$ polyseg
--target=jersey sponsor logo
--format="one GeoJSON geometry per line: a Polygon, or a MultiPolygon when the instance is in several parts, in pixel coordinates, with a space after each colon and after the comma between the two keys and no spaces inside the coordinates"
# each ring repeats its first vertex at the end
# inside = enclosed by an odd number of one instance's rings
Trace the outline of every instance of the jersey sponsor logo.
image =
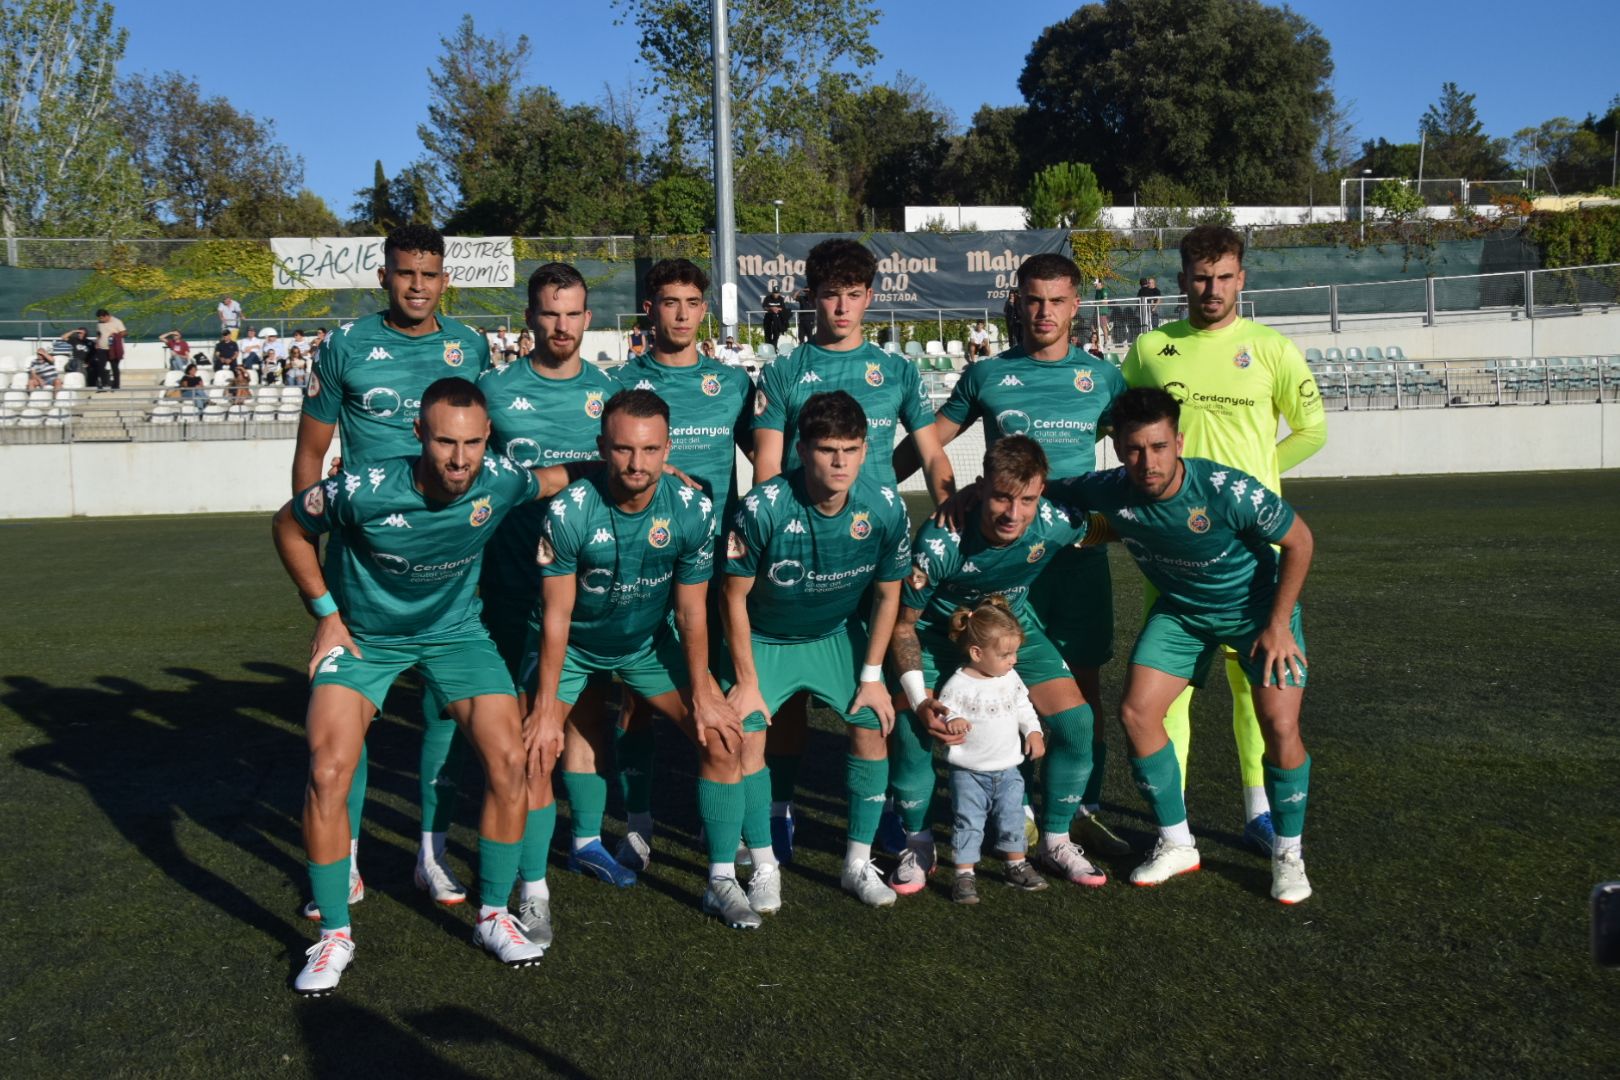
{"type": "Polygon", "coordinates": [[[548,538],[543,534],[538,541],[536,555],[536,561],[539,566],[550,566],[555,560],[555,551],[548,538]]]}
{"type": "Polygon", "coordinates": [[[1074,386],[1079,392],[1088,393],[1094,389],[1094,380],[1090,369],[1081,369],[1076,374],[1074,378],[1074,386]]]}
{"type": "Polygon", "coordinates": [[[747,553],[747,546],[741,534],[735,530],[729,530],[727,541],[727,559],[739,559],[745,557],[747,553]]]}
{"type": "Polygon", "coordinates": [[[807,532],[806,526],[799,519],[793,519],[785,526],[784,531],[791,534],[803,534],[807,532]]]}
{"type": "Polygon", "coordinates": [[[586,414],[593,419],[600,418],[604,410],[603,391],[587,391],[583,407],[586,414]]]}
{"type": "Polygon", "coordinates": [[[885,381],[880,362],[867,362],[865,372],[864,379],[867,384],[873,387],[881,387],[885,381]]]}
{"type": "Polygon", "coordinates": [[[1041,560],[1044,556],[1046,552],[1046,546],[1044,540],[1030,545],[1026,558],[1028,563],[1035,563],[1041,560]]]}
{"type": "Polygon", "coordinates": [[[470,526],[479,527],[486,523],[491,517],[493,513],[491,502],[491,497],[484,497],[474,501],[472,511],[469,517],[470,526]]]}
{"type": "Polygon", "coordinates": [[[647,535],[648,543],[655,548],[662,548],[668,545],[672,535],[669,528],[670,518],[655,518],[647,535]]]}
{"type": "Polygon", "coordinates": [[[850,525],[849,534],[854,540],[863,540],[871,534],[870,511],[862,511],[854,514],[850,525]]]}
{"type": "Polygon", "coordinates": [[[580,588],[587,592],[598,595],[607,593],[613,577],[613,571],[606,568],[599,567],[587,570],[579,575],[578,583],[580,588]]]}
{"type": "Polygon", "coordinates": [[[708,373],[702,377],[700,385],[703,394],[710,397],[717,396],[722,392],[722,385],[720,379],[714,373],[708,373]]]}
{"type": "Polygon", "coordinates": [[[1020,410],[1005,410],[996,415],[996,422],[1002,435],[1026,434],[1031,429],[1031,420],[1028,414],[1020,410]]]}
{"type": "Polygon", "coordinates": [[[1211,520],[1205,507],[1196,507],[1191,509],[1187,519],[1187,526],[1193,533],[1200,534],[1208,532],[1211,527],[1211,520]]]}
{"type": "Polygon", "coordinates": [[[374,347],[366,357],[367,361],[382,360],[390,360],[394,358],[383,347],[374,347]]]}
{"type": "Polygon", "coordinates": [[[362,408],[368,413],[379,418],[388,418],[399,412],[402,402],[399,393],[390,387],[374,387],[364,394],[361,401],[362,408]]]}
{"type": "Polygon", "coordinates": [[[525,397],[519,396],[507,405],[507,409],[514,411],[533,411],[534,407],[525,397]]]}
{"type": "Polygon", "coordinates": [[[788,588],[795,586],[803,580],[805,575],[803,565],[795,560],[782,560],[772,564],[768,571],[768,577],[775,584],[781,587],[788,588]]]}
{"type": "Polygon", "coordinates": [[[322,486],[318,484],[306,492],[303,498],[303,507],[306,513],[314,518],[323,515],[326,504],[325,494],[322,486]]]}
{"type": "Polygon", "coordinates": [[[521,437],[508,441],[505,452],[507,459],[519,466],[526,468],[532,467],[540,460],[541,452],[537,441],[526,437],[521,437]]]}
{"type": "Polygon", "coordinates": [[[318,397],[321,389],[321,383],[317,372],[312,370],[310,374],[308,383],[306,389],[306,397],[311,398],[318,397]]]}
{"type": "Polygon", "coordinates": [[[1174,344],[1166,344],[1158,353],[1159,356],[1179,356],[1180,354],[1174,344]]]}
{"type": "Polygon", "coordinates": [[[410,524],[403,513],[395,513],[386,517],[382,523],[384,527],[407,528],[411,528],[410,524]]]}
{"type": "Polygon", "coordinates": [[[1247,369],[1252,363],[1252,358],[1247,348],[1246,346],[1234,356],[1233,361],[1234,366],[1239,369],[1247,369]]]}
{"type": "Polygon", "coordinates": [[[1023,382],[1014,375],[1009,374],[1004,376],[998,385],[1003,386],[1009,386],[1020,387],[1024,386],[1023,382]]]}
{"type": "Polygon", "coordinates": [[[1302,404],[1308,406],[1316,402],[1318,395],[1318,388],[1313,377],[1307,376],[1298,386],[1298,396],[1302,404]]]}
{"type": "Polygon", "coordinates": [[[1177,381],[1173,381],[1164,384],[1162,388],[1174,398],[1178,403],[1183,404],[1187,402],[1189,395],[1188,388],[1184,383],[1177,381]]]}
{"type": "Polygon", "coordinates": [[[463,363],[465,356],[462,344],[459,340],[445,343],[443,351],[443,359],[446,364],[452,367],[458,367],[463,363]]]}
{"type": "Polygon", "coordinates": [[[920,592],[929,585],[929,577],[925,568],[921,565],[914,565],[912,571],[907,580],[911,588],[920,592]]]}
{"type": "Polygon", "coordinates": [[[593,544],[606,543],[610,544],[614,542],[614,536],[608,529],[599,527],[595,532],[589,542],[593,544]]]}
{"type": "Polygon", "coordinates": [[[388,573],[396,575],[405,575],[410,573],[411,564],[408,559],[398,555],[384,552],[373,552],[373,560],[377,566],[388,573]]]}

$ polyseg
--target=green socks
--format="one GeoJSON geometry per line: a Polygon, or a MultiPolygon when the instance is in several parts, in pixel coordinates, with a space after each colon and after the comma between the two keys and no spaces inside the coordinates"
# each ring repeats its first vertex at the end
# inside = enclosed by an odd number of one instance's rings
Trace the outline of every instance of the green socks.
{"type": "Polygon", "coordinates": [[[1130,758],[1134,781],[1151,808],[1158,826],[1162,828],[1184,823],[1187,818],[1183,793],[1181,772],[1174,743],[1168,743],[1157,752],[1142,758],[1130,758]]]}
{"type": "Polygon", "coordinates": [[[789,803],[793,801],[799,769],[802,759],[800,754],[783,755],[767,753],[765,758],[771,784],[771,800],[780,803],[789,803]]]}
{"type": "Polygon", "coordinates": [[[362,748],[351,781],[350,791],[347,800],[347,808],[350,821],[351,840],[357,840],[360,834],[365,797],[367,792],[369,755],[366,745],[362,742],[362,748]]]}
{"type": "MultiPolygon", "coordinates": [[[[697,799],[699,815],[705,830],[708,854],[710,863],[730,864],[734,862],[741,837],[745,810],[744,783],[723,783],[700,778],[698,782],[697,799]]],[[[764,847],[769,845],[767,821],[767,838],[764,847]]]]}
{"type": "Polygon", "coordinates": [[[1107,748],[1101,729],[1094,724],[1093,736],[1091,744],[1092,758],[1091,769],[1082,794],[1082,805],[1086,807],[1097,807],[1100,803],[1100,797],[1105,775],[1105,766],[1107,758],[1107,748]]]}
{"type": "Polygon", "coordinates": [[[615,756],[620,787],[626,813],[650,813],[655,755],[655,733],[650,723],[642,729],[627,731],[615,728],[615,756]]]}
{"type": "Polygon", "coordinates": [[[571,804],[572,834],[575,838],[600,836],[607,801],[608,789],[607,781],[595,772],[563,772],[562,776],[565,790],[571,804]]]}
{"type": "Polygon", "coordinates": [[[478,844],[479,852],[479,876],[481,904],[486,907],[506,908],[517,875],[521,846],[520,842],[499,842],[480,835],[478,844]]]}
{"type": "Polygon", "coordinates": [[[927,826],[928,814],[935,785],[931,740],[920,729],[920,722],[908,709],[898,715],[891,739],[890,785],[895,797],[896,808],[908,833],[922,832],[927,826]]]}
{"type": "Polygon", "coordinates": [[[848,840],[869,845],[875,838],[884,802],[884,793],[889,777],[888,759],[866,760],[849,753],[846,757],[846,784],[848,796],[848,840]]]}
{"type": "Polygon", "coordinates": [[[742,778],[745,807],[742,822],[742,833],[745,843],[751,848],[763,848],[771,846],[770,817],[772,794],[772,772],[767,766],[742,778]]]}
{"type": "Polygon", "coordinates": [[[307,863],[312,896],[321,914],[321,931],[327,931],[344,928],[350,925],[348,899],[349,893],[350,859],[346,856],[336,861],[324,864],[307,863]]]}
{"type": "Polygon", "coordinates": [[[468,754],[468,740],[454,720],[433,711],[434,701],[425,698],[424,730],[419,763],[420,793],[423,832],[443,833],[449,831],[468,754]]]}
{"type": "Polygon", "coordinates": [[[1092,772],[1093,711],[1089,705],[1083,705],[1041,718],[1048,732],[1048,748],[1042,762],[1044,775],[1040,828],[1043,833],[1066,834],[1082,802],[1082,793],[1092,772]]]}
{"type": "Polygon", "coordinates": [[[557,815],[556,803],[541,808],[531,810],[527,813],[518,866],[519,877],[526,882],[543,880],[546,872],[548,854],[555,830],[557,815]]]}
{"type": "Polygon", "coordinates": [[[1294,769],[1282,769],[1268,762],[1264,762],[1264,785],[1271,807],[1273,827],[1279,837],[1298,837],[1302,835],[1307,808],[1311,760],[1308,754],[1304,763],[1294,769]]]}

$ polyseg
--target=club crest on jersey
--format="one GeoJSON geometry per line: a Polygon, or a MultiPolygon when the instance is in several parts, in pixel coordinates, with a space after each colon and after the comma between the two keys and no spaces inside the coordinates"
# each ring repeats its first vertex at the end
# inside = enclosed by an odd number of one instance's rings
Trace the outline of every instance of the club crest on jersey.
{"type": "Polygon", "coordinates": [[[663,548],[670,542],[671,534],[669,527],[670,518],[655,518],[648,534],[648,543],[655,548],[663,548]]]}
{"type": "Polygon", "coordinates": [[[727,559],[739,559],[745,557],[747,553],[746,543],[740,533],[734,529],[728,532],[727,547],[727,559]]]}
{"type": "Polygon", "coordinates": [[[469,517],[469,524],[475,527],[481,526],[489,520],[493,513],[490,496],[474,500],[472,511],[469,517]]]}
{"type": "Polygon", "coordinates": [[[550,565],[555,560],[555,552],[550,542],[546,536],[542,535],[538,541],[536,556],[537,565],[544,566],[550,565]]]}
{"type": "Polygon", "coordinates": [[[321,389],[320,381],[318,376],[318,372],[312,370],[309,376],[308,384],[306,390],[306,396],[310,398],[318,397],[321,389]]]}
{"type": "Polygon", "coordinates": [[[1190,512],[1187,521],[1188,528],[1194,533],[1203,534],[1211,528],[1211,520],[1207,513],[1207,507],[1195,507],[1190,512]]]}
{"type": "Polygon", "coordinates": [[[879,363],[875,362],[867,362],[864,379],[867,384],[874,387],[879,387],[883,385],[884,381],[884,376],[879,363]]]}
{"type": "Polygon", "coordinates": [[[593,419],[600,418],[604,410],[603,391],[587,391],[583,408],[585,413],[593,419]]]}
{"type": "Polygon", "coordinates": [[[1239,369],[1246,369],[1252,364],[1252,357],[1245,346],[1233,359],[1234,366],[1239,369]]]}
{"type": "Polygon", "coordinates": [[[307,491],[303,499],[303,507],[306,513],[312,517],[318,517],[323,514],[325,507],[325,495],[322,486],[318,484],[307,491]]]}
{"type": "Polygon", "coordinates": [[[1044,556],[1046,552],[1046,546],[1044,541],[1038,541],[1030,546],[1027,556],[1027,562],[1032,564],[1041,560],[1044,556]]]}
{"type": "Polygon", "coordinates": [[[459,367],[465,359],[465,354],[460,341],[445,342],[443,354],[444,363],[452,367],[459,367]]]}
{"type": "Polygon", "coordinates": [[[915,590],[923,590],[929,583],[929,578],[925,569],[920,566],[915,566],[908,578],[908,584],[915,590]]]}
{"type": "Polygon", "coordinates": [[[762,415],[766,410],[768,403],[767,396],[763,390],[756,391],[754,406],[754,412],[756,416],[762,415]]]}
{"type": "Polygon", "coordinates": [[[870,512],[862,511],[854,514],[851,523],[849,532],[852,539],[863,540],[871,533],[870,512]]]}
{"type": "Polygon", "coordinates": [[[700,386],[703,394],[711,397],[718,396],[722,391],[722,386],[718,376],[712,373],[708,373],[703,376],[700,386]]]}
{"type": "Polygon", "coordinates": [[[1090,393],[1094,388],[1094,382],[1091,369],[1082,369],[1076,372],[1074,380],[1074,385],[1077,390],[1083,393],[1090,393]]]}

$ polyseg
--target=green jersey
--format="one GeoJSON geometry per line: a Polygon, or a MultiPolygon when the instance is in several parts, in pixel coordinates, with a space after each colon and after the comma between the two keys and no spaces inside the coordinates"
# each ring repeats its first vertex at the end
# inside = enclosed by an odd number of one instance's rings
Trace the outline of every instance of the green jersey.
{"type": "Polygon", "coordinates": [[[840,513],[825,515],[808,501],[802,466],[753,488],[742,500],[727,540],[726,574],[757,579],[748,597],[748,614],[754,639],[780,643],[815,640],[840,631],[857,610],[869,582],[903,580],[910,560],[910,520],[896,489],[859,475],[840,513]]]}
{"type": "Polygon", "coordinates": [[[391,458],[368,464],[345,458],[343,471],[300,492],[291,503],[295,519],[309,534],[335,533],[343,542],[329,545],[325,573],[328,586],[353,636],[388,643],[440,643],[485,637],[476,585],[483,549],[509,511],[537,497],[540,486],[533,473],[488,454],[468,491],[447,504],[432,503],[415,485],[414,471],[418,457],[391,458]]]}
{"type": "Polygon", "coordinates": [[[841,389],[851,394],[866,413],[868,425],[868,450],[864,472],[881,484],[897,486],[892,464],[897,422],[913,432],[932,423],[933,413],[916,367],[908,360],[867,343],[849,352],[830,351],[809,343],[797,347],[786,359],[780,358],[764,368],[755,399],[753,428],[783,431],[782,472],[797,468],[797,419],[804,405],[812,395],[841,389]]]}
{"type": "Polygon", "coordinates": [[[1246,472],[1207,459],[1185,458],[1183,479],[1177,494],[1161,501],[1142,493],[1130,481],[1122,468],[1054,482],[1048,490],[1080,507],[1102,513],[1163,600],[1179,610],[1196,614],[1232,614],[1270,603],[1274,595],[1278,558],[1272,546],[1289,531],[1296,517],[1293,508],[1278,495],[1246,472]]]}
{"type": "Polygon", "coordinates": [[[736,446],[747,437],[751,421],[752,383],[745,370],[705,357],[689,367],[662,364],[649,353],[633,358],[614,373],[620,388],[652,390],[669,405],[671,416],[669,462],[695,479],[719,508],[730,505],[735,478],[736,446]]]}
{"type": "MultiPolygon", "coordinates": [[[[491,447],[520,468],[543,467],[598,458],[597,439],[604,405],[619,385],[596,365],[582,360],[580,371],[571,378],[549,379],[536,372],[530,360],[521,360],[483,374],[477,383],[487,398],[491,427],[491,447]]],[[[527,609],[538,604],[541,574],[535,559],[545,515],[544,502],[521,507],[504,522],[492,541],[481,582],[486,596],[527,609]]]]}
{"type": "Polygon", "coordinates": [[[1306,459],[1326,442],[1326,416],[1316,383],[1299,349],[1279,332],[1240,317],[1220,330],[1197,330],[1185,319],[1142,334],[1132,344],[1121,369],[1128,385],[1162,387],[1182,404],[1179,427],[1185,438],[1185,454],[1219,461],[1248,472],[1273,490],[1280,490],[1280,473],[1306,459]],[[1277,440],[1279,416],[1287,420],[1291,434],[1279,444],[1277,440]]]}
{"type": "Polygon", "coordinates": [[[574,483],[551,500],[537,557],[544,577],[575,575],[577,588],[568,643],[599,655],[624,655],[647,647],[667,623],[675,584],[706,583],[713,575],[714,508],[710,497],[669,477],[660,478],[650,504],[637,514],[626,513],[615,506],[604,477],[595,477],[574,483]]]}
{"type": "Polygon", "coordinates": [[[982,418],[987,449],[1005,435],[1024,434],[1039,442],[1048,457],[1052,475],[1069,476],[1096,468],[1095,448],[1114,399],[1127,388],[1118,370],[1073,347],[1061,361],[1037,360],[1018,347],[1001,354],[993,362],[972,364],[961,376],[939,414],[964,429],[982,418]]]}
{"type": "Polygon", "coordinates": [[[997,546],[984,536],[976,520],[964,535],[929,521],[920,529],[913,547],[913,568],[903,591],[902,604],[922,611],[917,623],[919,631],[934,628],[943,634],[956,608],[972,605],[989,595],[1002,594],[1016,618],[1028,623],[1028,588],[1048,566],[1059,549],[1084,539],[1089,527],[1085,515],[1065,505],[1042,498],[1025,534],[1008,545],[997,546]]]}
{"type": "Polygon", "coordinates": [[[451,375],[474,381],[490,366],[490,351],[484,333],[439,313],[439,330],[422,336],[410,336],[386,326],[383,313],[376,313],[346,324],[326,339],[316,356],[303,403],[303,414],[325,423],[339,425],[344,457],[369,461],[420,453],[420,443],[413,429],[423,394],[431,383],[451,375]]]}

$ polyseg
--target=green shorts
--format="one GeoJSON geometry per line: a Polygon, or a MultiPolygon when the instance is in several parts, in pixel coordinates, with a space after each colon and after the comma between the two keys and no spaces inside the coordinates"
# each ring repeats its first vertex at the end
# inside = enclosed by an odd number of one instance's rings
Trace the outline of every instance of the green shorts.
{"type": "MultiPolygon", "coordinates": [[[[1073,678],[1068,665],[1046,634],[1027,617],[1023,622],[1025,637],[1015,669],[1026,687],[1032,688],[1042,683],[1061,678],[1073,678]]],[[[961,650],[945,633],[930,628],[918,632],[921,656],[921,669],[930,692],[936,694],[943,684],[962,664],[965,658],[961,650]]],[[[891,677],[888,684],[892,692],[899,693],[901,689],[897,680],[891,677]]]]}
{"type": "Polygon", "coordinates": [[[455,702],[477,696],[495,694],[515,696],[513,680],[494,645],[487,637],[445,643],[385,644],[357,638],[355,643],[362,656],[343,653],[321,659],[311,685],[340,685],[356,690],[381,711],[387,692],[400,674],[414,666],[421,671],[426,692],[445,702],[455,702]]]}
{"type": "MultiPolygon", "coordinates": [[[[677,635],[672,630],[661,628],[650,643],[639,649],[625,654],[607,655],[591,652],[570,642],[566,648],[558,685],[558,700],[565,704],[572,704],[578,700],[588,684],[600,678],[617,676],[627,689],[647,699],[688,686],[690,680],[685,656],[677,635]]],[[[538,648],[534,647],[529,665],[523,673],[522,685],[533,695],[538,690],[538,648]]]]}
{"type": "MultiPolygon", "coordinates": [[[[1269,618],[1269,609],[1262,611],[1252,609],[1234,617],[1189,614],[1172,609],[1160,598],[1153,606],[1132,652],[1130,662],[1188,679],[1194,686],[1202,687],[1212,660],[1223,646],[1232,651],[1252,686],[1261,686],[1265,675],[1258,658],[1250,658],[1249,651],[1269,618]]],[[[1300,607],[1297,603],[1290,618],[1290,628],[1302,654],[1306,651],[1300,607]]],[[[1308,678],[1303,674],[1297,679],[1290,673],[1284,685],[1304,687],[1308,678]]]]}
{"type": "MultiPolygon", "coordinates": [[[[881,724],[875,712],[864,707],[852,716],[845,713],[857,690],[859,668],[864,665],[867,642],[866,629],[854,621],[837,632],[815,640],[786,643],[752,640],[752,655],[765,705],[773,714],[798,691],[805,690],[853,726],[879,731],[881,724]]],[[[715,671],[723,690],[729,691],[737,680],[728,650],[715,671]]],[[[762,731],[767,728],[763,715],[755,711],[743,719],[743,731],[762,731]]]]}
{"type": "Polygon", "coordinates": [[[1113,658],[1114,615],[1111,577],[1107,552],[1100,548],[1080,549],[1065,546],[1056,553],[1051,564],[1030,588],[1029,605],[1035,624],[1043,628],[1048,638],[1072,667],[1099,668],[1113,658]]]}

